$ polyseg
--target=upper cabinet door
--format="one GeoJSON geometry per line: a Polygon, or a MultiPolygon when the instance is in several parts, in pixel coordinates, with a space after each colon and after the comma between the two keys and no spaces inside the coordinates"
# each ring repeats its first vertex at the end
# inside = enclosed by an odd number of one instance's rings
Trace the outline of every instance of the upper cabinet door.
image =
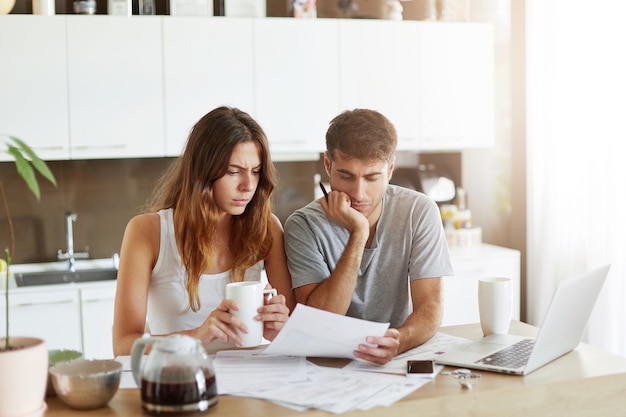
{"type": "Polygon", "coordinates": [[[342,110],[350,110],[356,108],[367,108],[379,111],[391,121],[396,128],[399,140],[398,149],[414,150],[418,146],[419,132],[418,118],[420,113],[419,85],[419,56],[417,46],[420,35],[416,22],[403,22],[383,20],[340,20],[340,101],[342,110]]]}
{"type": "Polygon", "coordinates": [[[494,141],[494,47],[492,27],[486,24],[448,23],[423,23],[421,42],[419,46],[421,57],[420,77],[421,109],[421,136],[420,150],[463,149],[492,146],[494,141]]]}
{"type": "Polygon", "coordinates": [[[164,61],[166,128],[166,155],[171,156],[178,156],[182,151],[192,127],[200,118],[214,108],[224,105],[232,106],[251,114],[253,113],[253,83],[254,77],[252,19],[244,18],[166,17],[163,22],[164,61]]]}
{"type": "Polygon", "coordinates": [[[68,15],[67,20],[67,32],[71,159],[94,158],[123,158],[161,156],[165,154],[161,36],[161,18],[152,16],[136,16],[130,17],[68,15]]]}
{"type": "Polygon", "coordinates": [[[255,91],[256,95],[255,116],[268,136],[274,160],[317,159],[325,149],[325,133],[329,122],[338,113],[338,21],[331,19],[297,19],[266,18],[255,20],[255,91]]]}
{"type": "MultiPolygon", "coordinates": [[[[9,15],[0,17],[0,135],[8,135],[20,138],[33,148],[41,158],[48,160],[69,159],[69,147],[66,44],[65,43],[65,18],[58,16],[9,15]]],[[[13,159],[3,152],[0,155],[0,160],[13,159]]]]}

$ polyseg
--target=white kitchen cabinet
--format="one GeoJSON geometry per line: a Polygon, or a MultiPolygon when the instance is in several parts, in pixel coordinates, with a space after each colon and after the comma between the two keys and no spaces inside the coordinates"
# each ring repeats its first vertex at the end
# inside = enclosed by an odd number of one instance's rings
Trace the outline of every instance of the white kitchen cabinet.
{"type": "MultiPolygon", "coordinates": [[[[71,349],[81,351],[85,358],[113,358],[112,341],[112,331],[114,312],[114,301],[117,282],[113,280],[87,283],[77,283],[12,288],[10,294],[10,334],[16,336],[33,336],[45,339],[49,349],[71,349]]],[[[0,316],[4,324],[5,303],[4,292],[0,290],[0,316]]]]}
{"type": "Polygon", "coordinates": [[[240,18],[168,17],[163,19],[163,55],[164,81],[166,152],[166,156],[180,156],[192,127],[203,115],[218,106],[227,105],[236,107],[243,111],[253,114],[254,102],[253,21],[248,18],[240,18]]]}
{"type": "Polygon", "coordinates": [[[154,16],[135,16],[131,17],[67,15],[67,48],[71,159],[110,158],[156,157],[165,155],[161,29],[161,19],[154,16]]]}
{"type": "Polygon", "coordinates": [[[494,45],[492,28],[489,24],[443,23],[424,22],[420,26],[421,35],[418,45],[420,53],[420,65],[419,90],[421,102],[419,109],[419,121],[421,128],[419,150],[432,151],[452,149],[457,150],[492,146],[494,141],[494,45]]]}
{"type": "Polygon", "coordinates": [[[263,128],[268,138],[274,159],[302,159],[297,154],[312,154],[316,160],[325,149],[325,133],[329,122],[339,113],[339,82],[338,21],[334,19],[294,19],[266,18],[254,20],[255,46],[254,50],[255,74],[255,103],[253,115],[263,128]]]}
{"type": "MultiPolygon", "coordinates": [[[[80,307],[79,296],[77,289],[59,288],[50,288],[44,289],[34,289],[30,288],[26,290],[12,289],[9,296],[10,320],[10,336],[30,336],[42,338],[46,341],[48,349],[70,349],[82,351],[80,307]]],[[[5,301],[3,293],[0,302],[2,322],[4,324],[5,301]]]]}
{"type": "Polygon", "coordinates": [[[340,21],[339,41],[340,45],[340,110],[350,110],[356,108],[367,108],[379,111],[393,123],[397,131],[399,141],[398,150],[417,150],[420,135],[418,122],[421,110],[420,91],[420,56],[417,46],[421,38],[420,26],[415,22],[401,22],[385,20],[356,20],[346,19],[340,21]]]}
{"type": "Polygon", "coordinates": [[[329,121],[343,109],[374,108],[387,116],[396,127],[399,138],[398,149],[413,151],[445,151],[492,146],[494,138],[494,47],[492,26],[482,23],[427,22],[362,19],[309,19],[152,16],[60,15],[56,16],[0,15],[0,39],[11,39],[0,44],[0,132],[24,138],[45,159],[74,159],[179,156],[193,124],[208,111],[220,105],[233,105],[255,116],[267,134],[275,160],[316,159],[324,148],[324,137],[329,121]]]}
{"type": "Polygon", "coordinates": [[[511,277],[513,298],[512,309],[512,319],[520,320],[520,300],[521,296],[520,275],[520,252],[512,249],[485,244],[475,248],[451,249],[450,253],[455,276],[443,277],[442,283],[443,295],[443,313],[442,326],[479,322],[478,297],[478,280],[487,277],[511,277]]]}
{"type": "Polygon", "coordinates": [[[112,333],[114,313],[114,305],[116,286],[116,281],[101,283],[91,284],[80,289],[81,301],[82,323],[82,338],[85,358],[113,358],[112,337],[112,333]]]}
{"type": "MultiPolygon", "coordinates": [[[[6,15],[0,17],[0,98],[0,136],[5,135],[15,136],[23,140],[36,151],[39,156],[46,160],[56,160],[69,159],[68,124],[67,63],[65,37],[65,19],[59,16],[6,15]]],[[[13,160],[7,155],[0,152],[0,160],[13,160]]]]}

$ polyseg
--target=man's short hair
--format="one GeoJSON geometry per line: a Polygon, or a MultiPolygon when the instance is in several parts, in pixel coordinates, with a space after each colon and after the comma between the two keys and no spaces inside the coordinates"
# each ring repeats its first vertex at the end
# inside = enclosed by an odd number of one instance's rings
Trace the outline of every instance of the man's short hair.
{"type": "Polygon", "coordinates": [[[349,158],[354,158],[365,161],[390,161],[394,154],[397,144],[397,135],[394,125],[384,116],[375,110],[363,109],[355,109],[342,112],[332,120],[326,134],[326,144],[328,153],[331,160],[335,158],[335,152],[338,151],[349,158]]]}

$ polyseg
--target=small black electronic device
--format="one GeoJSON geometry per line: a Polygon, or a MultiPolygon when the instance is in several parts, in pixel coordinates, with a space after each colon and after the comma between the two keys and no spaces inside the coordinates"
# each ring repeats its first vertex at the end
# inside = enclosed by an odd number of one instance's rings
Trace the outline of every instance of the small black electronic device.
{"type": "Polygon", "coordinates": [[[435,375],[434,360],[407,360],[407,366],[406,375],[409,377],[432,377],[435,375]]]}

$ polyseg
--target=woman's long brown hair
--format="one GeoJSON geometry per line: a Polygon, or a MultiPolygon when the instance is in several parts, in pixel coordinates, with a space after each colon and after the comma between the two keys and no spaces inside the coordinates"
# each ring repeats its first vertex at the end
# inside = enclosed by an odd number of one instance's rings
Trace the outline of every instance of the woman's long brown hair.
{"type": "Polygon", "coordinates": [[[200,306],[198,288],[200,276],[211,264],[218,217],[218,209],[213,196],[214,183],[226,174],[233,150],[237,144],[251,141],[256,143],[260,152],[261,171],[256,191],[243,214],[233,217],[229,246],[233,256],[232,281],[243,281],[245,270],[266,257],[272,245],[272,237],[269,229],[271,213],[271,196],[276,186],[277,174],[270,157],[268,140],[261,127],[246,113],[235,108],[219,107],[202,117],[193,127],[183,153],[162,176],[149,205],[150,211],[174,208],[174,227],[183,265],[188,273],[188,284],[189,308],[196,312],[200,306]]]}

